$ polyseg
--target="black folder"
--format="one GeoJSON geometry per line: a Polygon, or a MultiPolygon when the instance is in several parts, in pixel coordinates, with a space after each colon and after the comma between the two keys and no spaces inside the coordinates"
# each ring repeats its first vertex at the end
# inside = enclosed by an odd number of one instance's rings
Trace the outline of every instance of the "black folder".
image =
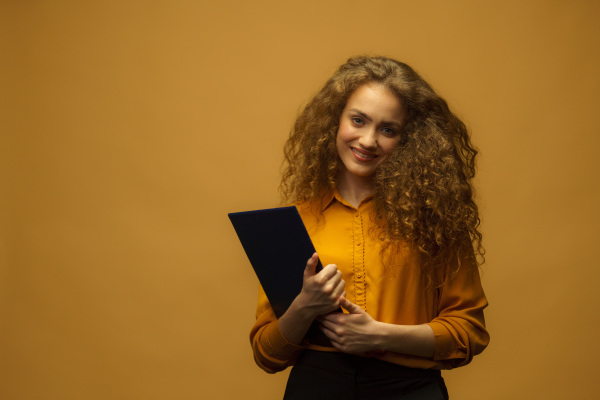
{"type": "MultiPolygon", "coordinates": [[[[282,316],[301,290],[303,282],[303,274],[308,260],[315,251],[314,247],[298,212],[295,206],[232,213],[228,214],[240,241],[253,268],[277,317],[282,316]]],[[[314,322],[306,338],[312,343],[327,346],[332,346],[329,340],[321,331],[314,322]]],[[[321,270],[322,266],[320,260],[317,266],[317,272],[321,270]]]]}

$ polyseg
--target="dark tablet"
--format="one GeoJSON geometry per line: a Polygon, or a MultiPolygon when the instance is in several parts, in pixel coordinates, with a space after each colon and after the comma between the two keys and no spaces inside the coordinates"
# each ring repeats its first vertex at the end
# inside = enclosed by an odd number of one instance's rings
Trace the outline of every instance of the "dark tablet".
{"type": "MultiPolygon", "coordinates": [[[[298,212],[295,206],[234,213],[228,214],[250,262],[266,294],[277,317],[282,316],[302,288],[303,274],[307,261],[315,251],[314,247],[298,212]]],[[[319,261],[317,271],[323,268],[319,261]]]]}
{"type": "MultiPolygon", "coordinates": [[[[232,213],[228,215],[240,240],[248,258],[258,278],[277,317],[282,316],[295,298],[301,292],[303,281],[303,274],[308,260],[315,251],[314,247],[298,212],[295,206],[232,213]]],[[[330,346],[330,342],[314,323],[307,337],[311,343],[330,346]]],[[[323,268],[319,260],[317,267],[317,272],[323,268]]]]}

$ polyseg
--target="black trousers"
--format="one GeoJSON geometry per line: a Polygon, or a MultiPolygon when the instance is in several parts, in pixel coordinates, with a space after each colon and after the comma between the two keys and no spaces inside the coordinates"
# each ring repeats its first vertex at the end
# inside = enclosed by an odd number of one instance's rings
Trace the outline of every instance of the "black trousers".
{"type": "Polygon", "coordinates": [[[284,400],[363,400],[448,400],[448,393],[443,379],[439,370],[430,370],[409,368],[371,358],[362,357],[341,353],[331,353],[308,350],[304,350],[299,357],[291,371],[287,384],[284,400]]]}

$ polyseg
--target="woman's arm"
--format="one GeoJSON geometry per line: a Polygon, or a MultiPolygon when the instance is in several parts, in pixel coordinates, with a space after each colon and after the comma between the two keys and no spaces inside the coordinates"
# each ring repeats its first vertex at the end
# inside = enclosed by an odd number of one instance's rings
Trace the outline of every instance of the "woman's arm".
{"type": "Polygon", "coordinates": [[[341,295],[345,295],[344,288],[344,282],[341,278],[341,274],[335,265],[329,265],[317,274],[316,269],[318,257],[315,253],[308,261],[304,274],[303,289],[286,312],[278,320],[275,315],[261,287],[257,311],[257,319],[250,333],[250,338],[256,363],[267,372],[272,373],[282,370],[292,363],[295,358],[303,348],[301,344],[313,320],[320,314],[330,312],[338,308],[341,295]]]}
{"type": "Polygon", "coordinates": [[[279,327],[284,337],[291,343],[300,344],[315,318],[320,315],[329,313],[340,307],[340,298],[344,293],[345,282],[341,279],[342,274],[334,264],[327,265],[322,271],[316,274],[316,267],[318,259],[317,253],[314,253],[312,257],[308,260],[304,273],[302,291],[295,299],[287,310],[279,319],[279,327]]]}
{"type": "Polygon", "coordinates": [[[439,289],[438,315],[426,324],[416,325],[396,325],[377,322],[359,307],[342,298],[340,303],[350,314],[328,315],[320,318],[325,333],[331,340],[334,346],[342,351],[356,353],[387,351],[394,352],[404,355],[424,357],[434,361],[442,368],[454,368],[468,364],[474,356],[482,352],[489,342],[489,335],[485,327],[483,311],[488,304],[482,288],[477,267],[465,266],[439,289]]]}
{"type": "Polygon", "coordinates": [[[390,351],[410,355],[429,358],[433,358],[435,350],[435,340],[432,328],[428,324],[416,325],[395,325],[376,321],[361,308],[343,297],[340,301],[340,305],[350,313],[346,314],[337,313],[319,317],[323,331],[337,349],[347,353],[361,354],[376,353],[390,351]]]}

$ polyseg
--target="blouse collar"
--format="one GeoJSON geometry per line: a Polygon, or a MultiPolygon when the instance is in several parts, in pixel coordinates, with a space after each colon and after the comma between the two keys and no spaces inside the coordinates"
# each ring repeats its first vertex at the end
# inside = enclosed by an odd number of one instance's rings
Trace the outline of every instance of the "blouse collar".
{"type": "MultiPolygon", "coordinates": [[[[332,203],[335,200],[341,204],[352,209],[357,209],[347,202],[341,195],[336,187],[332,190],[328,191],[321,199],[321,204],[320,211],[322,212],[328,208],[332,203]]],[[[373,195],[370,195],[364,199],[359,206],[360,207],[364,204],[369,202],[373,199],[373,195]]]]}

